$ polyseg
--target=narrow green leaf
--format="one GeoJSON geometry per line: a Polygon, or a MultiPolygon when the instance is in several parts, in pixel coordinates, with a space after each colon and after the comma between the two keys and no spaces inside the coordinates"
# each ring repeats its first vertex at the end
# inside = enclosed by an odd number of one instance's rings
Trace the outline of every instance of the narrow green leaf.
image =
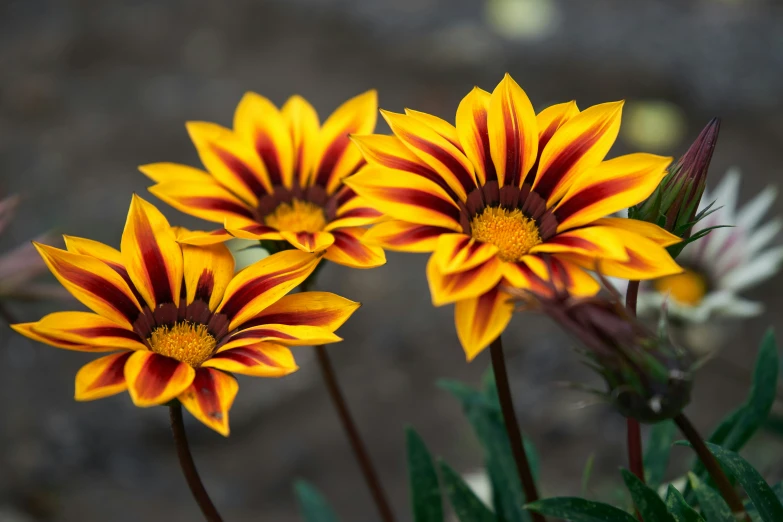
{"type": "Polygon", "coordinates": [[[688,505],[681,493],[673,486],[669,484],[666,499],[666,504],[669,511],[677,522],[705,522],[703,517],[696,512],[690,505],[688,505]]]}
{"type": "Polygon", "coordinates": [[[582,475],[581,486],[581,495],[586,496],[588,488],[589,482],[591,476],[595,458],[595,453],[591,453],[588,458],[585,464],[582,475]]]}
{"type": "Polygon", "coordinates": [[[668,510],[665,503],[654,490],[645,485],[637,476],[624,468],[621,472],[625,483],[632,497],[633,501],[643,520],[647,520],[659,522],[675,522],[668,510]]]}
{"type": "Polygon", "coordinates": [[[444,484],[445,491],[460,522],[497,522],[497,520],[492,512],[481,501],[464,481],[461,476],[446,464],[440,460],[439,464],[444,484]]]}
{"type": "Polygon", "coordinates": [[[437,473],[431,456],[424,442],[415,430],[408,428],[406,433],[409,479],[411,500],[415,522],[442,522],[444,518],[440,488],[437,473]]]}
{"type": "Polygon", "coordinates": [[[707,522],[737,522],[729,507],[717,491],[701,482],[697,476],[692,472],[688,474],[690,485],[701,508],[702,513],[707,522]]]}
{"type": "Polygon", "coordinates": [[[778,522],[783,521],[783,506],[774,491],[764,480],[757,470],[736,453],[710,443],[706,443],[710,450],[724,467],[742,486],[764,522],[778,522]]]}
{"type": "Polygon", "coordinates": [[[305,481],[300,480],[294,483],[294,489],[302,516],[305,522],[338,522],[338,518],[322,495],[312,485],[305,481]]]}
{"type": "Polygon", "coordinates": [[[535,501],[525,506],[526,509],[548,516],[559,518],[573,522],[638,522],[632,515],[611,505],[574,497],[558,497],[535,501]]]}
{"type": "Polygon", "coordinates": [[[647,484],[652,488],[657,488],[663,483],[669,460],[671,448],[673,443],[676,432],[676,426],[671,420],[667,420],[654,424],[651,430],[644,458],[644,466],[646,474],[647,484]]]}

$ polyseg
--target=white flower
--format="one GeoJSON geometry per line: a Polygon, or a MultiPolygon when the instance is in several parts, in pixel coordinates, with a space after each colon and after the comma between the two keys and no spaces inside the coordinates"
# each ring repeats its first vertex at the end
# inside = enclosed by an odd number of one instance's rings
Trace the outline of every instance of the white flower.
{"type": "Polygon", "coordinates": [[[685,269],[684,273],[665,277],[642,285],[638,302],[639,315],[658,313],[666,301],[669,317],[700,323],[716,317],[748,317],[760,314],[764,305],[739,297],[739,293],[773,276],[778,271],[783,260],[783,247],[768,247],[783,225],[780,217],[762,223],[762,219],[776,198],[777,190],[773,187],[767,187],[741,208],[737,208],[737,198],[740,182],[739,170],[731,169],[711,195],[705,190],[700,205],[700,210],[714,201],[713,209],[718,209],[694,226],[693,233],[715,226],[725,226],[712,230],[705,236],[686,246],[676,260],[685,269]]]}

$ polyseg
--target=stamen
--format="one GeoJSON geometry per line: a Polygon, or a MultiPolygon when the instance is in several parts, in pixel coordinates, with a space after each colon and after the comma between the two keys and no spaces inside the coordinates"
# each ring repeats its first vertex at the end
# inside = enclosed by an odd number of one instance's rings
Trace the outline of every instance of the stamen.
{"type": "Polygon", "coordinates": [[[189,321],[176,323],[173,327],[160,326],[155,329],[148,339],[148,344],[153,352],[184,362],[193,367],[198,367],[212,355],[217,343],[215,338],[210,334],[206,325],[193,323],[189,321]]]}
{"type": "Polygon", "coordinates": [[[480,214],[473,218],[471,225],[472,237],[480,241],[493,244],[498,247],[499,251],[498,255],[502,260],[511,262],[518,261],[534,247],[542,242],[541,236],[535,221],[525,216],[520,209],[510,210],[498,207],[488,207],[480,214]]]}
{"type": "Polygon", "coordinates": [[[321,207],[310,202],[294,199],[289,203],[280,203],[272,213],[266,216],[264,220],[265,224],[278,230],[296,232],[315,232],[320,231],[326,226],[326,221],[323,209],[321,207]]]}

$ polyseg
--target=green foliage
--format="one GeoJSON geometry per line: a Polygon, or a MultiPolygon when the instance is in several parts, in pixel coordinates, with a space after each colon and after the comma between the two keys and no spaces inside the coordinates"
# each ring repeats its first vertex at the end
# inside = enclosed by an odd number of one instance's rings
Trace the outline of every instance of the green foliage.
{"type": "Polygon", "coordinates": [[[634,504],[644,520],[660,522],[675,522],[669,513],[665,504],[655,491],[644,484],[641,480],[628,470],[623,469],[621,472],[626,486],[631,494],[634,504]]]}
{"type": "Polygon", "coordinates": [[[412,429],[408,428],[406,432],[407,451],[410,491],[414,522],[442,522],[444,518],[440,488],[437,473],[430,453],[421,437],[412,429]]]}
{"type": "Polygon", "coordinates": [[[529,504],[525,508],[548,516],[561,518],[572,522],[636,522],[635,518],[627,512],[607,504],[574,497],[558,497],[540,500],[529,504]]]}
{"type": "Polygon", "coordinates": [[[694,473],[689,473],[689,483],[700,506],[703,515],[707,522],[737,522],[729,507],[717,491],[700,481],[694,473]]]}
{"type": "Polygon", "coordinates": [[[669,485],[667,490],[666,501],[666,505],[669,511],[674,518],[676,522],[705,522],[703,517],[696,512],[692,507],[688,505],[685,499],[679,491],[674,486],[669,485]]]}
{"type": "Polygon", "coordinates": [[[649,486],[653,488],[659,487],[663,482],[669,460],[670,452],[677,431],[676,425],[670,420],[657,423],[652,427],[644,456],[644,465],[646,476],[646,481],[649,486]]]}
{"type": "Polygon", "coordinates": [[[294,489],[302,517],[305,522],[338,522],[338,518],[322,495],[308,482],[300,480],[294,484],[294,489]]]}
{"type": "Polygon", "coordinates": [[[443,480],[445,492],[451,503],[456,515],[460,522],[499,522],[495,516],[481,501],[463,480],[460,475],[443,462],[439,463],[443,480]]]}

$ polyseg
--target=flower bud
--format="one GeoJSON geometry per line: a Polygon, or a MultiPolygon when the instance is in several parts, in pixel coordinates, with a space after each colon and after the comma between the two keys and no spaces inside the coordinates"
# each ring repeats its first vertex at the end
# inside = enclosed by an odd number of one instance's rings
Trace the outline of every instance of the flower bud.
{"type": "Polygon", "coordinates": [[[561,292],[549,297],[517,290],[515,297],[550,316],[566,330],[581,341],[586,349],[580,351],[586,358],[587,364],[603,377],[607,385],[607,397],[623,416],[634,418],[642,422],[652,423],[677,416],[689,402],[692,384],[691,373],[692,362],[688,354],[673,345],[664,328],[656,335],[629,313],[618,298],[574,298],[561,292]]]}
{"type": "Polygon", "coordinates": [[[701,132],[686,153],[669,167],[667,175],[649,198],[641,203],[629,209],[629,218],[655,223],[670,232],[686,240],[670,248],[670,252],[674,258],[686,246],[693,225],[709,213],[708,208],[698,214],[699,205],[706,185],[706,178],[720,129],[720,119],[714,117],[701,132]]]}

